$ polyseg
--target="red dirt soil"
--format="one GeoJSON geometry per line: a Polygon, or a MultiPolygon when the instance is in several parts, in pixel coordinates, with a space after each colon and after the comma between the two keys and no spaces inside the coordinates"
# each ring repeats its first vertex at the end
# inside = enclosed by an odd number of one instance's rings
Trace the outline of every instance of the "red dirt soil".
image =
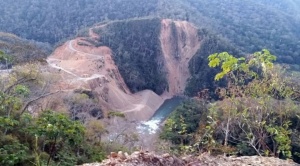
{"type": "Polygon", "coordinates": [[[188,66],[190,60],[200,47],[200,43],[199,38],[197,35],[197,28],[191,24],[185,21],[174,21],[167,19],[163,20],[162,21],[161,33],[160,37],[165,63],[167,69],[168,77],[169,90],[167,94],[170,96],[179,95],[183,95],[186,86],[186,82],[190,75],[188,66]],[[177,31],[177,36],[173,36],[171,26],[174,23],[177,31]],[[172,42],[177,39],[177,43],[172,42]]]}
{"type": "MultiPolygon", "coordinates": [[[[155,112],[164,101],[165,99],[170,98],[175,95],[183,95],[187,80],[190,76],[188,66],[188,62],[200,47],[200,42],[197,33],[197,29],[192,25],[184,21],[174,21],[166,19],[162,21],[162,30],[160,35],[161,45],[163,52],[163,59],[166,67],[169,86],[169,91],[160,96],[149,90],[145,90],[132,95],[119,72],[119,71],[112,58],[112,52],[110,48],[104,46],[96,47],[89,43],[83,38],[78,38],[68,41],[64,44],[56,49],[47,61],[52,71],[59,74],[61,78],[61,82],[52,89],[60,89],[66,91],[72,91],[76,89],[86,89],[91,90],[97,93],[101,105],[107,110],[121,111],[127,114],[129,119],[136,120],[148,120],[155,112]],[[177,30],[177,36],[172,36],[171,25],[173,22],[177,30]],[[177,40],[175,45],[172,40],[177,40]],[[174,55],[174,49],[178,50],[174,55]]],[[[89,31],[90,39],[102,39],[91,28],[89,31]]]]}
{"type": "MultiPolygon", "coordinates": [[[[164,101],[160,96],[149,90],[145,90],[135,94],[132,94],[129,90],[120,74],[118,69],[111,57],[111,50],[107,47],[83,46],[77,44],[83,39],[81,38],[76,38],[76,39],[69,41],[57,48],[51,56],[47,60],[49,66],[53,68],[54,72],[60,73],[61,81],[54,89],[68,90],[70,91],[82,88],[91,90],[97,93],[101,104],[108,110],[111,110],[125,112],[130,115],[130,119],[141,120],[145,120],[149,119],[163,102],[164,101]]],[[[93,33],[94,38],[98,36],[93,33]]]]}

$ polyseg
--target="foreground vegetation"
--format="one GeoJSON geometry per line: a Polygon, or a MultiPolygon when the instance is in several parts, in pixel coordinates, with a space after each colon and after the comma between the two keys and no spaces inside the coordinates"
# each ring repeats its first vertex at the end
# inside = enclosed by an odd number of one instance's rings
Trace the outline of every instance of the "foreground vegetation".
{"type": "Polygon", "coordinates": [[[185,103],[174,112],[167,121],[160,138],[170,140],[173,144],[172,150],[180,154],[185,153],[194,153],[209,152],[214,154],[275,156],[282,158],[292,158],[295,162],[300,162],[299,157],[300,148],[299,143],[299,116],[300,112],[299,107],[299,84],[285,74],[285,69],[279,66],[274,66],[273,62],[276,58],[267,50],[255,53],[245,58],[236,58],[226,52],[213,54],[208,57],[210,67],[217,68],[221,71],[215,75],[215,81],[226,79],[226,86],[218,88],[216,92],[221,100],[209,104],[205,104],[208,97],[206,91],[199,93],[200,101],[193,101],[185,103]],[[198,117],[196,120],[190,117],[198,117]]]}
{"type": "MultiPolygon", "coordinates": [[[[46,67],[38,63],[28,63],[21,65],[15,65],[11,70],[1,70],[0,79],[0,165],[23,165],[27,166],[35,165],[39,166],[44,165],[56,165],[71,166],[85,163],[101,161],[111,152],[120,150],[128,152],[136,150],[139,139],[136,133],[136,125],[126,121],[124,114],[112,111],[104,113],[93,92],[85,89],[77,89],[71,92],[56,89],[54,85],[57,85],[57,75],[48,71],[46,67]],[[107,117],[106,122],[102,117],[107,117]]],[[[11,61],[10,56],[1,52],[0,57],[0,61],[11,61]]]]}
{"type": "MultiPolygon", "coordinates": [[[[74,121],[70,119],[68,114],[61,113],[45,109],[40,113],[29,111],[36,108],[36,101],[59,92],[49,92],[48,86],[53,78],[49,80],[49,73],[46,78],[41,72],[37,64],[27,64],[20,66],[15,66],[12,70],[2,71],[0,82],[0,165],[38,165],[76,165],[84,162],[99,161],[105,157],[100,143],[95,139],[91,140],[90,137],[95,137],[95,132],[99,135],[100,127],[93,129],[92,119],[87,125],[91,128],[88,131],[80,121],[74,121]]],[[[1,54],[0,60],[7,57],[5,54],[1,54]]]]}

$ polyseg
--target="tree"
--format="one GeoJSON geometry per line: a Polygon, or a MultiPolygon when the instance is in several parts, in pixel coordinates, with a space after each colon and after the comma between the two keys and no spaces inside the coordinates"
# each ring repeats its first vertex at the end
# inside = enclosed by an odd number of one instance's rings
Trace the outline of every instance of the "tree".
{"type": "MultiPolygon", "coordinates": [[[[48,141],[45,145],[53,145],[51,138],[56,139],[55,144],[59,141],[57,137],[61,137],[62,133],[55,133],[55,128],[63,131],[63,137],[71,137],[66,139],[67,141],[79,142],[73,138],[71,134],[75,129],[76,134],[80,134],[82,129],[78,123],[77,129],[66,116],[51,114],[49,112],[41,115],[46,119],[40,120],[36,123],[36,119],[31,116],[27,111],[29,106],[41,99],[58,92],[49,92],[48,90],[50,82],[48,82],[46,77],[41,73],[38,64],[27,64],[20,66],[16,66],[11,70],[4,74],[0,75],[0,133],[1,137],[0,142],[0,160],[1,165],[14,165],[27,162],[33,162],[31,159],[31,155],[33,151],[39,151],[38,148],[34,148],[31,144],[34,140],[36,135],[42,137],[48,141]],[[53,122],[59,126],[54,126],[52,132],[56,137],[51,137],[50,128],[44,128],[43,123],[47,122],[42,120],[49,120],[50,123],[51,118],[57,120],[53,122]],[[45,129],[44,134],[42,129],[45,129]]],[[[50,148],[49,153],[50,158],[55,154],[56,150],[50,148]]],[[[38,141],[42,141],[41,137],[38,141]]]]}
{"type": "Polygon", "coordinates": [[[76,149],[76,147],[78,148],[80,144],[83,140],[84,133],[84,129],[83,125],[78,122],[70,120],[68,117],[63,114],[59,113],[56,113],[52,111],[46,111],[41,113],[40,117],[38,118],[37,123],[36,134],[43,139],[44,145],[44,146],[48,146],[48,150],[46,151],[49,153],[49,157],[47,163],[48,166],[50,162],[50,159],[55,159],[55,155],[57,155],[64,147],[69,145],[76,149]]]}
{"type": "MultiPolygon", "coordinates": [[[[29,63],[22,65],[18,66],[14,66],[14,68],[6,74],[0,75],[1,80],[0,81],[0,91],[5,95],[13,97],[17,97],[22,108],[18,108],[18,112],[13,112],[19,116],[26,112],[31,105],[42,99],[46,97],[60,92],[61,91],[56,91],[50,92],[50,88],[51,84],[56,80],[53,79],[51,74],[42,72],[39,64],[35,63],[29,63]]],[[[6,109],[9,110],[11,109],[6,109]]]]}
{"type": "MultiPolygon", "coordinates": [[[[99,125],[96,120],[87,125],[92,128],[88,132],[85,132],[84,125],[78,121],[74,121],[66,115],[45,109],[36,116],[31,115],[36,112],[29,111],[36,102],[59,91],[51,92],[49,88],[52,83],[53,79],[48,77],[49,74],[44,74],[39,67],[39,65],[30,63],[19,66],[15,66],[10,70],[0,75],[0,161],[0,165],[34,165],[38,166],[43,165],[72,165],[81,164],[85,162],[101,161],[104,157],[101,141],[101,136],[98,132],[104,133],[106,131],[103,126],[99,125]],[[88,139],[84,139],[85,133],[88,139]]],[[[98,112],[102,113],[100,109],[96,110],[92,109],[90,114],[96,118],[101,116],[98,112]]],[[[86,108],[97,108],[89,104],[86,108]]]]}
{"type": "Polygon", "coordinates": [[[174,110],[166,121],[164,125],[160,134],[160,138],[165,140],[169,140],[174,146],[170,148],[176,153],[182,154],[183,153],[190,153],[195,151],[192,147],[195,143],[195,133],[206,120],[207,113],[208,111],[206,105],[204,101],[192,100],[183,101],[184,102],[174,110]]]}
{"type": "Polygon", "coordinates": [[[2,62],[3,64],[4,62],[5,68],[4,66],[5,69],[9,69],[9,67],[10,67],[13,60],[11,56],[7,55],[3,52],[0,50],[0,67],[2,62]]]}
{"type": "Polygon", "coordinates": [[[253,148],[258,155],[269,155],[291,157],[291,117],[300,113],[296,106],[296,101],[294,99],[297,94],[294,88],[298,86],[282,73],[283,69],[278,66],[274,66],[273,61],[277,58],[268,51],[267,49],[253,54],[246,58],[236,58],[226,52],[213,54],[208,57],[210,67],[220,67],[221,71],[215,76],[215,80],[219,80],[225,77],[227,82],[227,87],[219,89],[218,93],[222,97],[223,101],[218,102],[218,109],[216,109],[218,115],[217,119],[221,125],[216,131],[223,131],[220,133],[224,139],[223,145],[226,147],[229,145],[237,145],[238,148],[245,148],[245,145],[253,148]]]}

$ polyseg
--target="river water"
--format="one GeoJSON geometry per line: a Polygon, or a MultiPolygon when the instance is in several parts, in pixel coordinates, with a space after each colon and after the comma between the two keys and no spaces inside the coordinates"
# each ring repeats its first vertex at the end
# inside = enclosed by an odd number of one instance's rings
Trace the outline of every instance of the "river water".
{"type": "Polygon", "coordinates": [[[143,122],[137,127],[140,132],[146,132],[152,134],[156,133],[156,132],[160,127],[161,123],[169,116],[172,111],[183,102],[184,98],[182,97],[173,97],[173,98],[165,100],[165,101],[159,108],[152,117],[151,119],[145,122],[143,122]]]}

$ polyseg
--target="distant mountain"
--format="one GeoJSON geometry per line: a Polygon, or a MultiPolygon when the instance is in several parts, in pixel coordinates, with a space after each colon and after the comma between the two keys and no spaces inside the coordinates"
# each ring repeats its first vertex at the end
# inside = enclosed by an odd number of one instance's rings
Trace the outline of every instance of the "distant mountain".
{"type": "Polygon", "coordinates": [[[272,53],[279,56],[279,61],[292,64],[296,64],[300,62],[300,0],[242,0],[171,0],[113,0],[64,0],[63,4],[58,0],[53,0],[49,1],[43,0],[17,0],[13,1],[0,1],[1,20],[0,31],[11,32],[27,39],[32,39],[41,42],[47,42],[53,45],[63,39],[68,38],[78,33],[78,31],[99,22],[113,20],[122,20],[131,18],[142,17],[155,16],[172,19],[187,20],[202,28],[208,29],[222,37],[228,42],[234,44],[236,48],[241,50],[246,53],[254,52],[265,48],[270,49],[272,53]]]}

